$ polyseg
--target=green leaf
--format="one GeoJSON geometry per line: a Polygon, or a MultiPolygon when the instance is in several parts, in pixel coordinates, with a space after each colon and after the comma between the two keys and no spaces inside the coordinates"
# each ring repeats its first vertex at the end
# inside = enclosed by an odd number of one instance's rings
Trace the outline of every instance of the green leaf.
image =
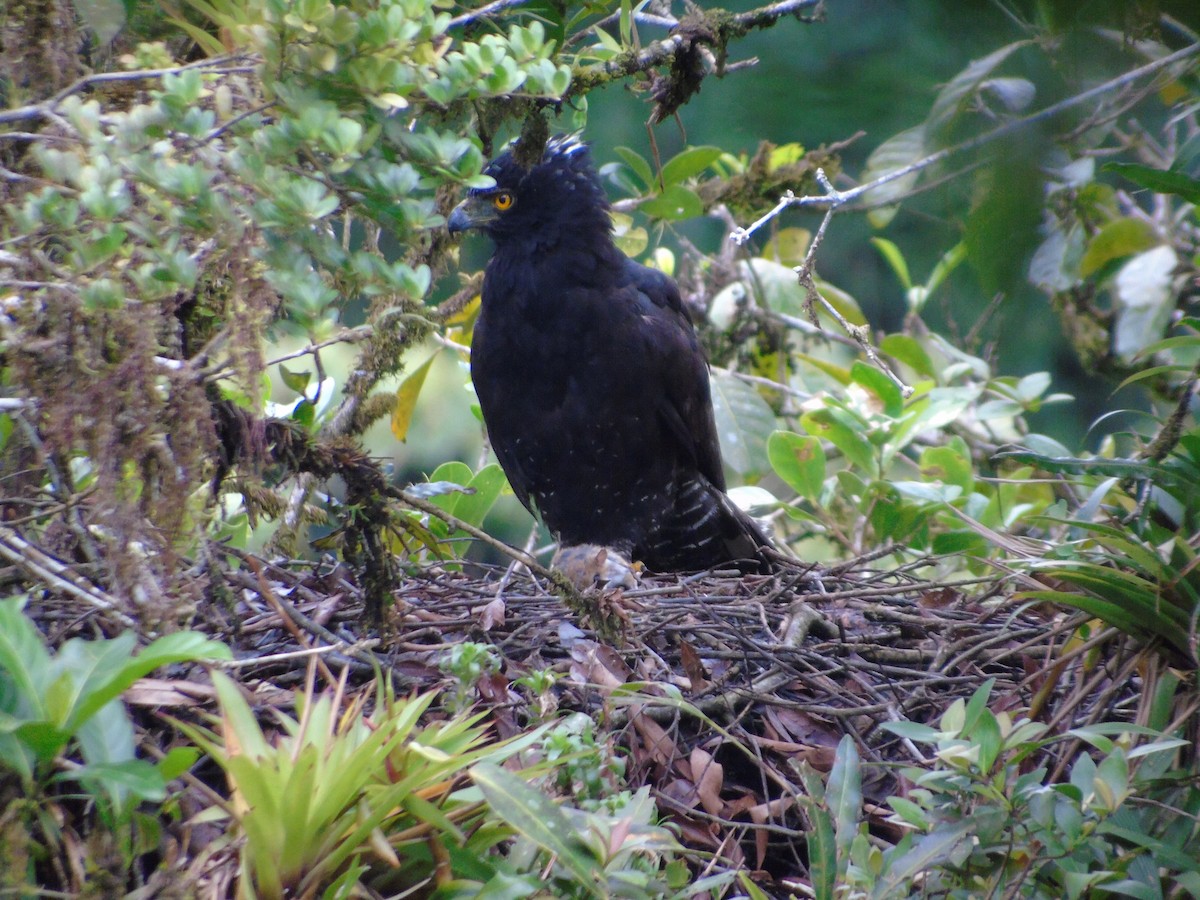
{"type": "Polygon", "coordinates": [[[829,776],[826,794],[826,803],[832,813],[836,828],[836,839],[837,855],[839,859],[848,859],[850,845],[858,831],[862,805],[861,761],[852,735],[844,735],[840,742],[835,753],[834,763],[829,776]]]}
{"type": "Polygon", "coordinates": [[[909,800],[902,797],[892,796],[887,799],[888,804],[897,816],[905,822],[924,831],[929,829],[931,822],[929,817],[923,808],[909,800]]]}
{"type": "Polygon", "coordinates": [[[882,370],[857,360],[851,366],[851,380],[876,399],[874,405],[878,411],[890,418],[899,418],[903,410],[903,397],[898,386],[882,370]]]}
{"type": "MultiPolygon", "coordinates": [[[[860,177],[860,182],[865,184],[913,164],[928,155],[926,129],[923,125],[903,131],[887,140],[872,152],[860,177]]],[[[916,170],[894,178],[869,191],[868,198],[871,203],[879,205],[868,212],[868,220],[873,227],[880,229],[887,227],[900,208],[896,203],[908,195],[915,186],[920,175],[916,170]]]]}
{"type": "Polygon", "coordinates": [[[1003,740],[998,721],[990,711],[985,709],[981,713],[975,726],[971,731],[970,736],[980,749],[978,758],[980,771],[985,775],[990,774],[1003,746],[1003,740]]]}
{"type": "Polygon", "coordinates": [[[1014,52],[1031,43],[1030,41],[1018,41],[1002,47],[980,59],[973,61],[942,88],[934,102],[926,121],[931,133],[943,133],[967,107],[970,101],[997,68],[1007,60],[1014,52]]]}
{"type": "MultiPolygon", "coordinates": [[[[227,660],[233,657],[227,645],[209,639],[201,633],[189,631],[170,634],[156,640],[135,656],[129,658],[129,650],[134,642],[121,643],[120,638],[107,642],[96,642],[110,645],[94,656],[94,662],[80,673],[86,677],[86,685],[70,721],[74,723],[84,721],[108,702],[115,699],[136,681],[163,665],[200,660],[227,660]]],[[[61,657],[73,641],[69,641],[60,652],[61,657]]]]}
{"type": "Polygon", "coordinates": [[[115,699],[83,721],[73,732],[85,760],[89,763],[118,763],[135,758],[135,739],[131,721],[123,704],[115,699]]]}
{"type": "Polygon", "coordinates": [[[1130,635],[1154,634],[1166,641],[1186,656],[1190,651],[1186,637],[1186,627],[1176,626],[1157,617],[1146,618],[1144,608],[1140,611],[1135,607],[1131,609],[1121,602],[1115,602],[1088,594],[1046,590],[1042,591],[1024,591],[1014,595],[1013,600],[1034,600],[1050,602],[1078,609],[1107,623],[1130,635]]]}
{"type": "Polygon", "coordinates": [[[452,513],[458,518],[471,525],[482,526],[484,520],[490,510],[503,491],[507,483],[504,473],[499,465],[489,463],[471,478],[467,486],[473,493],[461,493],[452,513]]]}
{"type": "Polygon", "coordinates": [[[826,458],[820,440],[810,435],[800,435],[792,432],[776,431],[769,436],[767,443],[767,454],[773,470],[788,486],[807,499],[815,501],[819,498],[825,480],[826,458]]]}
{"type": "Polygon", "coordinates": [[[569,839],[575,833],[570,822],[556,804],[517,776],[491,763],[483,762],[470,768],[470,776],[495,813],[519,833],[552,854],[577,880],[577,885],[594,897],[606,896],[599,886],[604,883],[603,876],[592,859],[580,851],[579,845],[569,839]]]}
{"type": "Polygon", "coordinates": [[[393,436],[400,442],[405,442],[420,392],[433,362],[437,355],[436,352],[403,380],[397,390],[391,418],[391,428],[393,436]]]}
{"type": "Polygon", "coordinates": [[[941,735],[939,730],[927,725],[906,720],[882,722],[880,728],[912,741],[922,743],[933,743],[940,739],[941,735]]]}
{"type": "Polygon", "coordinates": [[[897,361],[909,367],[922,377],[933,378],[935,373],[932,361],[927,352],[916,339],[908,335],[900,334],[889,334],[880,343],[880,350],[897,361]]]}
{"type": "Polygon", "coordinates": [[[157,762],[157,767],[164,783],[169,782],[185,773],[196,763],[200,756],[199,748],[188,746],[177,746],[169,750],[164,757],[157,762]]]}
{"type": "Polygon", "coordinates": [[[675,221],[698,217],[704,213],[703,203],[695,192],[681,185],[668,185],[658,196],[642,203],[638,207],[640,211],[651,217],[675,221]]]}
{"type": "Polygon", "coordinates": [[[871,242],[884,258],[906,291],[913,287],[906,261],[898,246],[893,242],[884,238],[872,237],[871,242]]]}
{"type": "Polygon", "coordinates": [[[773,234],[764,251],[764,256],[774,262],[790,267],[802,264],[804,260],[811,241],[812,235],[808,229],[797,227],[781,228],[773,234]]]}
{"type": "Polygon", "coordinates": [[[810,802],[805,804],[805,810],[810,826],[806,834],[808,853],[808,864],[814,896],[818,900],[835,900],[839,873],[838,850],[833,822],[830,813],[810,802]]]}
{"type": "Polygon", "coordinates": [[[977,825],[969,816],[952,823],[946,823],[918,840],[905,852],[891,857],[891,864],[879,877],[875,884],[874,896],[887,897],[909,896],[910,892],[904,888],[910,880],[930,871],[955,858],[961,847],[973,839],[977,825]]]}
{"type": "Polygon", "coordinates": [[[937,290],[960,264],[967,259],[968,251],[965,242],[959,242],[943,254],[939,259],[925,284],[925,295],[926,299],[937,290]]]}
{"type": "Polygon", "coordinates": [[[164,780],[155,767],[144,760],[130,759],[117,763],[90,763],[72,771],[63,773],[56,777],[61,780],[77,780],[94,793],[104,792],[116,800],[127,794],[139,800],[158,802],[164,799],[166,795],[164,780]]]}
{"type": "Polygon", "coordinates": [[[720,147],[708,146],[701,146],[685,149],[663,165],[662,170],[662,181],[664,186],[669,186],[681,183],[705,170],[725,152],[720,147]]]}
{"type": "Polygon", "coordinates": [[[724,463],[743,477],[762,472],[766,465],[766,442],[776,427],[775,413],[754,387],[725,372],[713,372],[710,379],[715,419],[724,463]]]}
{"type": "Polygon", "coordinates": [[[974,489],[974,472],[971,460],[965,456],[956,446],[943,446],[926,447],[920,455],[920,470],[923,478],[959,487],[965,496],[974,489]]]}
{"type": "Polygon", "coordinates": [[[308,371],[298,372],[290,370],[281,364],[279,368],[281,378],[285,385],[297,394],[304,395],[313,374],[308,371]]]}
{"type": "Polygon", "coordinates": [[[773,147],[769,154],[767,164],[767,171],[773,173],[782,167],[798,163],[804,158],[805,150],[804,146],[798,143],[792,142],[773,147]]]}
{"type": "Polygon", "coordinates": [[[801,424],[807,432],[815,437],[830,441],[834,446],[838,448],[849,462],[873,478],[878,476],[878,464],[875,451],[868,439],[864,437],[862,424],[851,419],[848,415],[830,408],[825,408],[805,413],[801,419],[801,424]]]}
{"type": "Polygon", "coordinates": [[[0,601],[0,667],[6,671],[16,694],[16,708],[6,711],[22,713],[37,718],[44,716],[42,693],[51,676],[51,658],[33,624],[23,613],[25,597],[0,601]]]}
{"type": "Polygon", "coordinates": [[[464,490],[474,476],[469,466],[460,461],[449,461],[438,466],[430,476],[428,482],[422,485],[415,485],[410,489],[419,496],[427,498],[447,512],[453,515],[464,490]],[[425,487],[428,490],[418,490],[425,487]]]}
{"type": "Polygon", "coordinates": [[[1097,767],[1093,787],[1098,797],[1103,801],[1104,809],[1111,811],[1115,810],[1123,803],[1129,792],[1129,775],[1128,762],[1122,748],[1116,745],[1097,767]]]}
{"type": "Polygon", "coordinates": [[[1085,278],[1100,270],[1109,262],[1141,252],[1159,244],[1161,240],[1151,224],[1140,218],[1125,217],[1109,222],[1088,242],[1079,266],[1080,275],[1085,278]]]}
{"type": "Polygon", "coordinates": [[[620,146],[613,150],[642,181],[643,189],[648,190],[652,189],[656,183],[652,168],[644,158],[628,147],[620,146]]]}
{"type": "Polygon", "coordinates": [[[1188,176],[1182,172],[1174,170],[1163,170],[1137,164],[1111,162],[1103,165],[1102,170],[1120,175],[1143,187],[1160,194],[1176,195],[1191,203],[1200,205],[1200,180],[1188,176]]]}

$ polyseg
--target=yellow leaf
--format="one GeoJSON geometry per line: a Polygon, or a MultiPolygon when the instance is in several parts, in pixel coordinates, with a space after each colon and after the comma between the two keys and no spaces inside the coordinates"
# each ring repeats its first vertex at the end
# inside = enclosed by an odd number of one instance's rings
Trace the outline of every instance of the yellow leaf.
{"type": "Polygon", "coordinates": [[[481,295],[476,295],[460,309],[445,319],[445,325],[450,326],[462,326],[470,322],[474,318],[478,311],[481,301],[481,295]]]}
{"type": "Polygon", "coordinates": [[[767,255],[773,257],[774,261],[787,266],[795,266],[803,263],[811,238],[811,232],[807,229],[795,227],[781,229],[773,238],[767,248],[767,255]]]}
{"type": "Polygon", "coordinates": [[[411,423],[417,400],[430,367],[436,355],[435,354],[410,374],[400,385],[396,393],[396,401],[391,420],[391,427],[393,434],[399,441],[404,442],[411,423]]]}

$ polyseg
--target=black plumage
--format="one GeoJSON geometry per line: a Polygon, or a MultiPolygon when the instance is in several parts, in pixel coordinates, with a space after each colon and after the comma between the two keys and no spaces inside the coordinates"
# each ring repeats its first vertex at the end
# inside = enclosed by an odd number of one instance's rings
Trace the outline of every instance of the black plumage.
{"type": "Polygon", "coordinates": [[[673,279],[626,257],[613,243],[609,206],[585,144],[568,135],[551,138],[538,165],[522,169],[510,149],[486,167],[496,186],[473,190],[448,219],[451,232],[480,227],[493,239],[496,249],[485,271],[481,310],[472,341],[472,375],[492,446],[519,499],[542,518],[563,545],[593,544],[616,549],[657,571],[695,570],[737,561],[745,568],[763,569],[768,541],[756,524],[727,498],[704,356],[673,279]]]}

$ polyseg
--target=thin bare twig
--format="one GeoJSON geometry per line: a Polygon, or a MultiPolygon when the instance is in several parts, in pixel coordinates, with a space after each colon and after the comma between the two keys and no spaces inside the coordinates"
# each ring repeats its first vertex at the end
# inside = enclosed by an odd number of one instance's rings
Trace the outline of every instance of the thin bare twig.
{"type": "Polygon", "coordinates": [[[121,611],[119,602],[116,598],[86,580],[71,568],[27,541],[16,532],[0,525],[0,555],[16,565],[32,577],[45,584],[48,588],[61,591],[84,602],[89,606],[108,614],[127,627],[136,628],[138,623],[121,611]]]}
{"type": "Polygon", "coordinates": [[[891,182],[935,165],[951,157],[987,145],[1098,97],[1124,87],[1133,82],[1200,54],[1200,44],[1195,44],[1103,83],[1027,116],[1011,120],[988,132],[939,151],[908,165],[886,173],[871,181],[844,191],[826,190],[825,194],[797,197],[790,192],[782,197],[774,209],[751,225],[732,233],[730,239],[739,244],[746,242],[752,234],[774,219],[786,209],[793,207],[837,210],[848,205],[863,195],[891,182]]]}
{"type": "Polygon", "coordinates": [[[69,96],[97,84],[116,82],[155,79],[196,68],[208,69],[214,74],[229,74],[255,71],[255,65],[231,65],[243,56],[234,56],[203,60],[169,68],[100,73],[84,76],[46,100],[41,102],[0,112],[0,124],[54,116],[55,109],[69,96]]]}
{"type": "Polygon", "coordinates": [[[478,9],[452,18],[449,23],[449,28],[457,28],[487,18],[493,14],[510,8],[514,8],[525,4],[530,0],[495,0],[478,9]]]}

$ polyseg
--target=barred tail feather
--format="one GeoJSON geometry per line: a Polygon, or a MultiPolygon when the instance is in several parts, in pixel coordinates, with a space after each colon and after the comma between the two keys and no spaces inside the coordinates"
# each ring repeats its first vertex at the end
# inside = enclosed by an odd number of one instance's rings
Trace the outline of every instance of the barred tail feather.
{"type": "Polygon", "coordinates": [[[661,525],[644,548],[635,548],[635,554],[652,570],[661,571],[684,570],[701,570],[724,564],[733,564],[744,571],[769,572],[771,567],[764,550],[773,546],[771,540],[751,517],[735,505],[728,496],[700,475],[680,486],[670,519],[661,525]]]}

